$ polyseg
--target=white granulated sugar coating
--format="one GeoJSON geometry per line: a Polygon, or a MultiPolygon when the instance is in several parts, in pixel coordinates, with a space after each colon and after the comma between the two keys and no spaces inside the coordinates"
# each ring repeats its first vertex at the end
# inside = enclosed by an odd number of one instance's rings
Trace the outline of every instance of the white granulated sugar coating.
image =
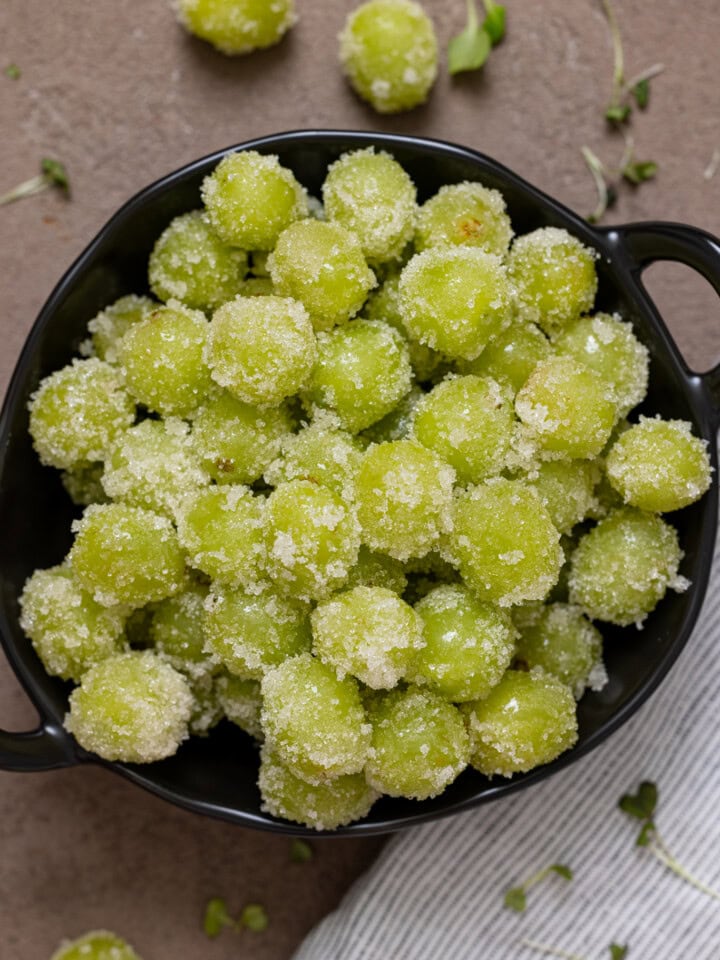
{"type": "Polygon", "coordinates": [[[207,41],[224,54],[231,56],[246,54],[256,49],[266,48],[279,42],[287,31],[294,25],[297,19],[294,0],[174,0],[178,18],[186,30],[207,41]]]}

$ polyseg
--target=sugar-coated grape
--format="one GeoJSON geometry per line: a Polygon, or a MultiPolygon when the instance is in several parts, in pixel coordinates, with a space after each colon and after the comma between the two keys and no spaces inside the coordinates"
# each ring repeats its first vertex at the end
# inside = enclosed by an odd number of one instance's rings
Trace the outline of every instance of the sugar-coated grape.
{"type": "Polygon", "coordinates": [[[261,717],[268,744],[293,773],[310,783],[322,783],[340,776],[360,773],[367,759],[370,745],[370,729],[361,700],[357,682],[351,677],[339,679],[334,669],[309,654],[303,654],[289,659],[266,673],[262,681],[263,707],[261,717]]]}
{"type": "Polygon", "coordinates": [[[249,588],[255,588],[261,579],[260,568],[265,558],[263,534],[263,499],[254,497],[249,488],[242,485],[226,484],[204,488],[188,495],[176,511],[179,542],[187,552],[192,566],[213,578],[232,584],[241,584],[249,588]]]}
{"type": "Polygon", "coordinates": [[[474,360],[460,364],[461,372],[484,376],[490,376],[502,383],[508,383],[516,393],[524,385],[539,362],[547,358],[551,353],[551,345],[544,333],[534,323],[514,321],[505,329],[492,338],[480,355],[474,360]]]}
{"type": "Polygon", "coordinates": [[[407,580],[402,563],[386,554],[372,552],[366,546],[361,546],[356,563],[349,572],[346,583],[346,590],[359,586],[372,587],[381,587],[391,590],[398,595],[403,593],[407,585],[407,580]]]}
{"type": "Polygon", "coordinates": [[[392,327],[380,321],[357,320],[352,323],[318,335],[319,356],[306,395],[307,403],[314,408],[330,410],[336,413],[343,425],[353,433],[366,428],[390,412],[402,397],[410,391],[412,376],[408,354],[403,338],[392,327]]]}
{"type": "Polygon", "coordinates": [[[115,368],[96,358],[77,360],[44,378],[29,402],[30,421],[29,428],[35,449],[43,463],[62,469],[71,469],[104,459],[111,442],[135,419],[135,406],[123,387],[122,379],[115,368]]]}
{"type": "Polygon", "coordinates": [[[176,596],[163,601],[153,607],[150,614],[149,635],[156,653],[178,670],[192,677],[205,675],[214,669],[215,663],[205,651],[204,623],[205,615],[204,605],[208,592],[207,587],[195,583],[176,596]]]}
{"type": "Polygon", "coordinates": [[[706,441],[692,435],[692,426],[688,421],[640,417],[640,421],[622,434],[612,447],[606,459],[607,476],[611,484],[622,496],[625,502],[644,510],[656,512],[667,512],[685,507],[699,499],[709,487],[711,480],[711,470],[706,441]]]}
{"type": "Polygon", "coordinates": [[[389,413],[361,433],[361,438],[365,441],[372,443],[381,443],[404,439],[410,435],[413,419],[418,402],[426,395],[420,387],[414,386],[395,406],[389,413]]]}
{"type": "Polygon", "coordinates": [[[513,656],[515,632],[510,616],[491,604],[476,599],[468,589],[459,583],[436,586],[414,607],[422,620],[425,645],[416,656],[413,665],[412,678],[418,683],[430,685],[437,693],[454,702],[483,699],[501,679],[513,656]]]}
{"type": "Polygon", "coordinates": [[[390,689],[406,676],[417,652],[423,646],[421,621],[415,611],[394,592],[384,587],[359,586],[336,595],[318,606],[312,615],[313,651],[322,661],[334,667],[340,677],[350,674],[372,689],[390,689]]]}
{"type": "Polygon", "coordinates": [[[560,536],[538,494],[521,481],[496,478],[469,490],[454,502],[452,531],[448,538],[447,550],[450,557],[458,566],[463,578],[481,599],[492,601],[504,606],[542,599],[557,579],[564,558],[559,543],[560,536]]]}
{"type": "Polygon", "coordinates": [[[273,249],[281,232],[293,222],[308,215],[306,194],[290,170],[282,166],[276,156],[261,154],[252,150],[228,154],[203,182],[201,192],[210,220],[216,231],[225,242],[246,250],[268,251],[273,249]]]}
{"type": "Polygon", "coordinates": [[[355,91],[381,113],[395,113],[410,109],[425,102],[437,75],[438,48],[433,24],[420,5],[408,0],[369,0],[350,13],[340,37],[340,59],[345,73],[355,91]]]}
{"type": "Polygon", "coordinates": [[[65,726],[83,748],[107,760],[140,763],[153,762],[173,755],[188,734],[188,725],[193,707],[193,698],[189,685],[181,673],[149,651],[133,651],[108,658],[90,668],[83,676],[80,685],[71,693],[65,726]]]}
{"type": "Polygon", "coordinates": [[[192,736],[206,736],[220,721],[223,717],[223,712],[218,698],[213,671],[208,668],[204,670],[199,670],[196,675],[186,669],[183,672],[189,679],[193,703],[192,713],[189,722],[189,731],[192,736]]]}
{"type": "Polygon", "coordinates": [[[562,460],[542,463],[528,474],[528,482],[534,487],[548,511],[555,527],[562,533],[569,533],[573,526],[589,516],[597,506],[594,494],[595,484],[599,476],[597,467],[593,462],[585,460],[562,460]]]}
{"type": "Polygon", "coordinates": [[[276,405],[297,392],[307,380],[317,357],[316,339],[307,312],[301,303],[286,297],[264,296],[254,298],[240,297],[220,307],[213,315],[210,327],[207,356],[214,380],[241,400],[249,404],[276,405]]]}
{"type": "Polygon", "coordinates": [[[571,356],[586,366],[596,371],[611,385],[613,398],[618,408],[618,416],[623,416],[644,399],[647,390],[649,359],[647,348],[637,339],[629,322],[624,322],[618,315],[598,314],[593,317],[584,317],[570,326],[556,339],[554,346],[558,353],[571,356]]]}
{"type": "Polygon", "coordinates": [[[322,191],[327,221],[340,223],[359,239],[365,256],[373,263],[397,259],[413,235],[416,209],[416,189],[408,174],[388,153],[369,148],[344,154],[329,167],[322,191]]]}
{"type": "Polygon", "coordinates": [[[455,469],[460,484],[475,483],[503,469],[513,434],[514,415],[508,394],[495,380],[468,375],[450,377],[439,384],[417,403],[413,414],[412,434],[423,445],[433,450],[455,469]]]}
{"type": "Polygon", "coordinates": [[[622,508],[613,511],[581,539],[573,555],[569,581],[571,602],[580,605],[589,617],[625,626],[634,623],[639,626],[669,589],[682,590],[687,588],[687,581],[678,575],[678,567],[683,555],[675,529],[656,516],[633,508],[622,508]]]}
{"type": "Polygon", "coordinates": [[[190,444],[188,425],[175,417],[163,421],[145,420],[123,432],[113,445],[105,462],[102,487],[109,498],[173,516],[182,498],[192,489],[201,487],[209,483],[209,477],[203,472],[190,444]]]}
{"type": "Polygon", "coordinates": [[[371,447],[363,457],[355,483],[355,495],[363,542],[372,549],[382,551],[400,560],[423,556],[438,542],[441,533],[449,528],[454,471],[433,452],[410,440],[400,440],[371,447]]]}
{"type": "Polygon", "coordinates": [[[292,421],[286,406],[260,408],[243,402],[226,391],[219,391],[199,408],[192,425],[191,444],[203,470],[219,484],[254,483],[279,454],[284,438],[291,437],[292,421]]]}
{"type": "Polygon", "coordinates": [[[296,21],[295,0],[178,0],[177,8],[180,21],[187,30],[201,39],[209,42],[217,49],[227,55],[240,55],[277,44],[296,21]]]}
{"type": "Polygon", "coordinates": [[[108,499],[102,485],[102,478],[104,471],[104,465],[101,461],[94,463],[83,463],[75,465],[71,470],[63,471],[61,475],[61,479],[64,487],[73,502],[80,506],[87,506],[93,503],[105,503],[108,499]]]}
{"type": "Polygon", "coordinates": [[[319,419],[295,433],[288,435],[283,442],[281,455],[266,468],[264,476],[267,483],[273,486],[295,479],[307,480],[327,486],[342,496],[355,474],[361,458],[361,446],[351,434],[319,419]]]}
{"type": "Polygon", "coordinates": [[[65,679],[79,681],[86,670],[95,663],[121,651],[124,646],[124,613],[121,609],[103,607],[77,582],[68,567],[59,566],[45,570],[38,570],[26,581],[19,601],[21,610],[20,625],[33,644],[34,648],[48,673],[65,679]]]}
{"type": "Polygon", "coordinates": [[[109,931],[99,930],[90,932],[72,941],[64,941],[53,955],[50,960],[141,960],[132,947],[125,941],[109,931]]]}
{"type": "Polygon", "coordinates": [[[153,293],[163,302],[174,299],[193,309],[212,310],[239,294],[247,268],[247,256],[245,252],[229,246],[220,239],[203,211],[194,211],[175,218],[157,240],[149,260],[149,282],[153,293]]]}
{"type": "Polygon", "coordinates": [[[97,357],[110,363],[118,363],[118,345],[127,331],[133,324],[142,320],[159,305],[148,297],[131,294],[122,297],[98,313],[88,324],[88,330],[92,337],[92,347],[97,357]]]}
{"type": "Polygon", "coordinates": [[[542,608],[532,622],[522,628],[518,641],[516,654],[519,660],[530,669],[537,667],[556,677],[572,689],[576,699],[580,698],[588,687],[593,690],[601,690],[607,682],[607,675],[602,659],[602,635],[583,614],[580,608],[563,603],[554,603],[542,608]]]}
{"type": "Polygon", "coordinates": [[[479,247],[487,252],[503,256],[507,253],[513,233],[504,198],[499,191],[484,187],[481,183],[465,181],[461,183],[446,185],[420,207],[415,238],[416,251],[421,251],[429,247],[449,245],[465,245],[479,247]]]}
{"type": "Polygon", "coordinates": [[[220,706],[226,718],[259,742],[263,740],[263,735],[260,719],[262,703],[261,685],[257,680],[241,678],[230,673],[226,673],[216,677],[216,692],[220,706]]]}
{"type": "Polygon", "coordinates": [[[340,776],[320,784],[311,784],[297,776],[268,748],[262,751],[258,785],[261,793],[263,810],[273,816],[293,821],[317,830],[330,830],[365,817],[379,795],[367,783],[362,773],[340,776]]]}
{"type": "Polygon", "coordinates": [[[89,506],[81,519],[73,523],[73,531],[76,535],[69,557],[73,572],[81,584],[103,606],[125,605],[135,608],[154,601],[159,601],[178,592],[183,586],[185,575],[184,557],[174,529],[169,520],[153,512],[123,503],[89,506]]]}
{"type": "Polygon", "coordinates": [[[555,333],[592,308],[598,284],[595,266],[596,253],[562,228],[545,227],[516,238],[512,246],[508,263],[510,278],[515,287],[517,301],[523,318],[537,323],[549,334],[555,333]]]}
{"type": "Polygon", "coordinates": [[[472,360],[479,355],[489,340],[500,332],[509,322],[510,288],[501,258],[472,247],[447,246],[428,249],[413,257],[402,272],[400,280],[400,303],[403,322],[410,336],[454,359],[472,360]]]}
{"type": "Polygon", "coordinates": [[[193,412],[209,393],[212,384],[204,353],[209,327],[203,313],[189,309],[177,301],[170,300],[166,306],[157,308],[143,320],[132,325],[119,345],[118,352],[128,391],[141,403],[153,411],[165,416],[186,416],[193,412]]]}
{"type": "Polygon", "coordinates": [[[351,318],[361,309],[368,293],[377,283],[375,276],[368,266],[358,239],[341,225],[309,219],[290,225],[280,236],[269,261],[270,274],[277,291],[284,296],[292,297],[304,304],[317,330],[328,330],[336,324],[351,318]]]}
{"type": "Polygon", "coordinates": [[[343,584],[350,570],[357,560],[360,539],[356,521],[350,508],[343,499],[327,487],[308,480],[294,480],[279,484],[267,501],[265,529],[268,554],[267,569],[272,579],[285,591],[302,599],[320,599],[328,595],[343,584]]]}
{"type": "Polygon", "coordinates": [[[509,670],[485,699],[468,705],[466,712],[471,742],[471,765],[485,775],[510,777],[515,773],[524,772],[550,762],[574,745],[577,740],[576,704],[571,689],[557,678],[536,667],[532,672],[509,670]]]}
{"type": "Polygon", "coordinates": [[[311,644],[311,633],[306,607],[284,599],[271,590],[257,595],[215,584],[207,601],[204,628],[208,650],[218,657],[229,672],[244,679],[261,679],[267,670],[298,654],[309,651],[311,644]]]}
{"type": "Polygon", "coordinates": [[[383,793],[420,800],[436,796],[458,776],[467,765],[469,757],[469,742],[463,721],[458,709],[434,692],[411,686],[404,690],[393,690],[374,700],[367,711],[372,727],[372,744],[366,768],[366,777],[371,786],[383,793]]]}
{"type": "Polygon", "coordinates": [[[591,458],[600,453],[609,438],[618,413],[610,386],[598,373],[568,356],[554,356],[538,364],[526,383],[516,396],[515,407],[517,414],[543,449],[551,453],[572,458],[591,458]]]}

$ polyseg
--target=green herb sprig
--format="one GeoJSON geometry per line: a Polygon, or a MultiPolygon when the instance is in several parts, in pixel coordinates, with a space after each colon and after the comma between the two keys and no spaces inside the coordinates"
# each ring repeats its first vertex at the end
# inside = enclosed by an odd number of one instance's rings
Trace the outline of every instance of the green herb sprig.
{"type": "Polygon", "coordinates": [[[294,838],[291,843],[290,848],[290,860],[294,863],[305,863],[311,861],[314,856],[314,852],[312,846],[306,841],[298,838],[294,838]]]}
{"type": "Polygon", "coordinates": [[[656,63],[629,79],[625,79],[625,59],[621,34],[618,21],[613,7],[609,0],[600,0],[609,27],[613,50],[613,74],[611,98],[605,109],[605,117],[611,124],[620,125],[628,122],[632,113],[633,103],[642,111],[648,107],[650,95],[650,81],[664,71],[663,63],[656,63]]]}
{"type": "MultiPolygon", "coordinates": [[[[521,945],[546,955],[560,958],[560,960],[585,960],[585,958],[577,954],[565,951],[556,947],[528,939],[522,939],[521,945]]],[[[625,960],[629,952],[629,946],[612,943],[608,948],[611,960],[625,960]]]]}
{"type": "Polygon", "coordinates": [[[41,173],[38,175],[23,182],[10,191],[0,196],[0,206],[8,204],[55,187],[67,197],[70,197],[70,183],[65,166],[58,160],[51,158],[42,158],[41,163],[41,173]]]}
{"type": "Polygon", "coordinates": [[[504,39],[506,27],[506,8],[492,0],[483,0],[486,16],[481,24],[479,19],[475,0],[466,0],[467,10],[466,28],[450,40],[448,47],[448,70],[451,75],[480,69],[486,62],[493,47],[504,39]]]}
{"type": "Polygon", "coordinates": [[[10,63],[5,67],[4,72],[6,77],[12,80],[16,80],[20,79],[21,75],[21,71],[19,67],[14,63],[10,63]]]}
{"type": "Polygon", "coordinates": [[[517,912],[523,912],[527,904],[527,893],[530,888],[540,883],[553,873],[557,874],[567,881],[571,881],[573,877],[572,870],[565,864],[555,863],[540,870],[528,878],[518,886],[508,889],[504,897],[504,906],[517,912]]]}
{"type": "Polygon", "coordinates": [[[629,134],[625,134],[625,148],[621,159],[617,167],[613,169],[606,167],[593,151],[587,146],[581,147],[581,152],[594,181],[597,194],[597,203],[592,212],[586,217],[590,223],[598,223],[606,212],[614,206],[617,201],[620,181],[624,180],[633,186],[637,186],[655,177],[658,170],[658,164],[651,160],[638,161],[635,157],[634,140],[629,134]]]}
{"type": "Polygon", "coordinates": [[[269,920],[266,910],[261,904],[251,903],[244,906],[237,919],[230,914],[226,902],[221,898],[212,898],[206,905],[203,921],[203,928],[207,938],[214,939],[225,929],[229,928],[236,932],[247,930],[256,933],[263,932],[269,926],[269,920]]]}

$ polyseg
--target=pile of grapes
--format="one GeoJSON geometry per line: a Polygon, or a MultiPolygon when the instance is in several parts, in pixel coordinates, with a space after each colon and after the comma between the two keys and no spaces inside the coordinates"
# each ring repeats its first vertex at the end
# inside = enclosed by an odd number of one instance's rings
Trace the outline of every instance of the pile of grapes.
{"type": "Polygon", "coordinates": [[[172,755],[189,734],[203,735],[225,716],[263,745],[259,784],[266,812],[322,830],[364,817],[380,794],[422,799],[439,795],[469,764],[487,776],[509,776],[552,761],[577,739],[576,700],[606,683],[598,621],[638,627],[668,589],[683,590],[677,532],[660,515],[696,501],[710,485],[709,456],[686,422],[626,416],[646,395],[649,356],[627,321],[592,311],[597,285],[595,254],[564,230],[548,227],[515,238],[502,195],[478,183],[449,184],[419,207],[411,178],[389,154],[365,148],[342,156],[328,169],[320,203],[274,157],[246,151],[227,155],[202,185],[203,208],[175,218],[156,242],[148,266],[153,297],[127,295],[90,320],[81,358],[43,380],[30,402],[30,432],[42,462],[60,470],[70,497],[85,508],[65,562],[30,576],[21,598],[22,625],[49,673],[75,683],[65,724],[83,747],[111,761],[150,762],[172,755]]]}

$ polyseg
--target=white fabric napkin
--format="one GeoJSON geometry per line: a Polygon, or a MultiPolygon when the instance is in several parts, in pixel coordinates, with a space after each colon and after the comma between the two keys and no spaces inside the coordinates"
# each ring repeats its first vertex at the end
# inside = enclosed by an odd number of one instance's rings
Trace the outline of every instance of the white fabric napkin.
{"type": "Polygon", "coordinates": [[[660,790],[655,823],[665,843],[680,862],[707,885],[720,889],[720,564],[717,553],[703,612],[689,643],[659,690],[622,729],[588,756],[533,788],[454,817],[408,830],[393,837],[369,871],[357,880],[338,908],[310,933],[293,960],[530,960],[543,955],[521,944],[525,937],[587,960],[610,960],[609,943],[629,944],[628,960],[720,960],[720,903],[687,884],[634,842],[641,824],[617,809],[620,795],[635,790],[642,779],[654,780],[660,790]],[[528,891],[526,912],[518,914],[503,907],[504,892],[545,866],[560,862],[573,868],[571,883],[554,874],[528,891]]]}

